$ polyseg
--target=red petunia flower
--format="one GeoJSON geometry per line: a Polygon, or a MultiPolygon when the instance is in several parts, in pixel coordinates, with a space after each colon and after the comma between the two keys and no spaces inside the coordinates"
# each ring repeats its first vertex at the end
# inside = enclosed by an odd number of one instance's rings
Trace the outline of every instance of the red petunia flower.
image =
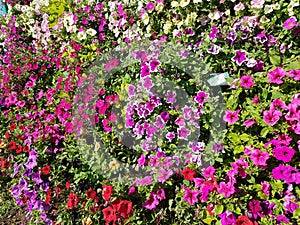
{"type": "Polygon", "coordinates": [[[15,127],[17,127],[15,123],[12,123],[9,128],[10,131],[11,129],[11,131],[15,129],[17,128],[15,127]]]}
{"type": "Polygon", "coordinates": [[[51,166],[47,165],[43,167],[42,170],[44,174],[44,175],[48,175],[50,172],[50,167],[51,166]]]}
{"type": "Polygon", "coordinates": [[[106,208],[102,210],[102,211],[104,215],[104,220],[108,223],[113,221],[114,222],[116,221],[117,217],[115,209],[112,207],[110,206],[106,208]]]}
{"type": "Polygon", "coordinates": [[[22,146],[18,145],[18,147],[16,149],[16,153],[18,154],[22,152],[23,148],[22,146]]]}
{"type": "Polygon", "coordinates": [[[239,216],[237,220],[236,221],[235,225],[254,225],[252,221],[246,216],[239,216]]]}
{"type": "Polygon", "coordinates": [[[70,188],[70,182],[66,182],[66,189],[69,190],[70,188]]]}
{"type": "Polygon", "coordinates": [[[115,199],[117,200],[115,200],[111,203],[113,207],[119,214],[121,216],[124,218],[125,218],[131,214],[133,208],[132,207],[132,202],[127,200],[115,199]]]}
{"type": "Polygon", "coordinates": [[[10,150],[15,150],[17,146],[16,147],[16,142],[12,141],[10,141],[9,145],[8,145],[10,150]]]}
{"type": "Polygon", "coordinates": [[[109,186],[103,185],[103,189],[102,196],[105,201],[108,201],[110,198],[113,191],[113,190],[112,186],[109,186]]]}
{"type": "Polygon", "coordinates": [[[90,189],[86,191],[86,197],[87,199],[91,199],[94,200],[96,196],[96,191],[95,191],[91,189],[90,189]]]}
{"type": "Polygon", "coordinates": [[[79,199],[77,195],[75,193],[71,192],[68,198],[67,205],[68,209],[72,209],[76,208],[77,205],[79,201],[79,199]]]}
{"type": "Polygon", "coordinates": [[[186,169],[181,172],[181,173],[184,177],[185,180],[188,180],[192,181],[193,180],[196,173],[195,171],[190,169],[190,168],[187,167],[186,169]]]}

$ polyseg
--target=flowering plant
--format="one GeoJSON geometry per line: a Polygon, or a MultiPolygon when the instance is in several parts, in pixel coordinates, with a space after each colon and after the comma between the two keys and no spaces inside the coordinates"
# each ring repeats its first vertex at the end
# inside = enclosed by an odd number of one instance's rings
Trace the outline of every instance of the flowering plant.
{"type": "Polygon", "coordinates": [[[44,1],[35,0],[15,4],[7,16],[1,19],[1,34],[0,119],[0,162],[1,179],[18,205],[27,211],[26,217],[33,224],[165,224],[298,224],[300,212],[299,165],[300,128],[299,117],[300,91],[299,24],[299,0],[273,2],[261,0],[241,1],[192,0],[170,1],[99,1],[89,0],[59,1],[52,0],[44,1]],[[198,74],[210,76],[207,71],[220,74],[229,73],[228,86],[222,88],[222,92],[212,92],[198,79],[198,74]],[[168,42],[173,46],[182,48],[173,54],[171,50],[166,52],[164,58],[160,58],[159,46],[143,47],[146,38],[162,44],[168,42]],[[137,50],[126,56],[135,63],[126,66],[121,56],[126,54],[123,46],[134,46],[138,40],[137,50]],[[131,168],[128,179],[121,170],[124,164],[131,168]],[[86,72],[100,58],[106,59],[92,71],[86,72]],[[226,103],[225,113],[220,108],[222,93],[226,103]],[[129,178],[133,174],[140,175],[130,183],[129,178]],[[226,133],[224,140],[218,141],[211,137],[221,138],[226,133]],[[109,54],[115,48],[120,55],[109,54]],[[226,122],[227,128],[224,133],[222,127],[226,122]],[[197,60],[205,63],[204,69],[197,60]],[[219,124],[213,118],[220,118],[219,124]],[[169,57],[171,61],[163,61],[169,57]],[[189,67],[200,69],[196,71],[189,67]]]}

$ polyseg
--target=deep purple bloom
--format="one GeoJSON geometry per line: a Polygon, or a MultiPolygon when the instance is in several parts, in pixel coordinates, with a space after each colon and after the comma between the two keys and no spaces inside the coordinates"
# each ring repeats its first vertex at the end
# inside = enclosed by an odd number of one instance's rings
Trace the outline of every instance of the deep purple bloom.
{"type": "Polygon", "coordinates": [[[243,62],[247,61],[248,59],[246,56],[246,51],[242,51],[238,50],[237,49],[236,54],[232,59],[234,61],[236,61],[239,66],[241,66],[243,62]]]}
{"type": "Polygon", "coordinates": [[[222,48],[217,45],[213,44],[212,43],[212,47],[206,51],[209,53],[214,54],[218,54],[219,52],[222,48]]]}

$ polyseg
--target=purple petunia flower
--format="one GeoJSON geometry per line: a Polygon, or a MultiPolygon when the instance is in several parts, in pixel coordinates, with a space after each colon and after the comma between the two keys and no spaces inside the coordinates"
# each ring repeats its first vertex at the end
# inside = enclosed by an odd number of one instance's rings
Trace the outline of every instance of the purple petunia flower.
{"type": "Polygon", "coordinates": [[[19,182],[19,186],[20,190],[26,190],[27,189],[28,181],[24,178],[22,178],[19,182]]]}
{"type": "Polygon", "coordinates": [[[212,43],[212,47],[206,51],[209,53],[214,54],[218,54],[219,52],[222,48],[217,45],[213,44],[212,43]]]}
{"type": "Polygon", "coordinates": [[[242,51],[238,50],[237,49],[236,54],[232,59],[234,61],[240,66],[241,66],[243,62],[247,61],[248,59],[246,56],[246,51],[242,51]]]}

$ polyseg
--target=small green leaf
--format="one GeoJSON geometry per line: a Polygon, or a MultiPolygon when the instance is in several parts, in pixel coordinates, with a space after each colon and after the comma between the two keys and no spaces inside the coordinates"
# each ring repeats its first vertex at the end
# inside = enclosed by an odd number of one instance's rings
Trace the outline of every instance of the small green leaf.
{"type": "Polygon", "coordinates": [[[222,213],[224,209],[224,206],[222,205],[218,205],[216,206],[214,211],[216,215],[218,215],[222,213]]]}
{"type": "Polygon", "coordinates": [[[260,133],[261,137],[266,137],[269,132],[269,128],[267,127],[266,127],[262,129],[260,133]]]}

